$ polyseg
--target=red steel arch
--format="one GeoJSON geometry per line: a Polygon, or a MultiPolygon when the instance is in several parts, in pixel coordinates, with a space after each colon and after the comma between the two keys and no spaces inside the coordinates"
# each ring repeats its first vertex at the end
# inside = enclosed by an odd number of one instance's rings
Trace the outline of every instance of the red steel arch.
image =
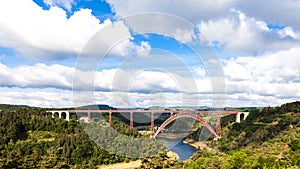
{"type": "Polygon", "coordinates": [[[154,136],[155,137],[170,123],[175,120],[181,118],[185,117],[192,118],[200,122],[213,134],[215,138],[220,138],[220,134],[219,136],[214,130],[205,120],[200,117],[200,115],[196,115],[191,113],[178,113],[180,114],[170,115],[172,116],[168,118],[159,128],[155,133],[154,136]]]}

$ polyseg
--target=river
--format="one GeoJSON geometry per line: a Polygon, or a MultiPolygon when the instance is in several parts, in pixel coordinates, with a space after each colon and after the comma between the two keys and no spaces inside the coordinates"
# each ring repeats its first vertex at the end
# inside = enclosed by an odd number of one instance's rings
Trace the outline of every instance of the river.
{"type": "Polygon", "coordinates": [[[160,137],[162,138],[157,138],[157,139],[162,141],[167,145],[170,150],[176,153],[179,157],[178,161],[179,160],[185,160],[191,157],[196,151],[196,149],[195,148],[188,145],[184,143],[182,139],[170,139],[164,138],[160,137]]]}

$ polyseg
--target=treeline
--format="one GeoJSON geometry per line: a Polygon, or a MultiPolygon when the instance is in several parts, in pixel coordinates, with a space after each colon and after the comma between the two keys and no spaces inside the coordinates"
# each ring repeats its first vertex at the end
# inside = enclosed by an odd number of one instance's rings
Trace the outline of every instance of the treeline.
{"type": "Polygon", "coordinates": [[[16,105],[4,104],[0,104],[0,110],[13,110],[20,109],[20,108],[22,109],[27,108],[31,108],[29,106],[25,105],[16,105]]]}
{"type": "MultiPolygon", "coordinates": [[[[98,131],[105,128],[104,122],[93,122],[88,125],[84,123],[81,124],[75,120],[68,121],[57,118],[52,118],[51,115],[46,114],[44,109],[34,108],[17,108],[13,110],[8,110],[2,109],[0,112],[0,168],[97,168],[97,165],[106,164],[110,164],[133,160],[136,158],[129,158],[124,156],[116,155],[110,151],[107,151],[100,143],[96,143],[87,135],[87,131],[98,131]]],[[[114,119],[113,129],[117,132],[124,138],[125,136],[131,138],[124,141],[119,140],[121,139],[114,139],[114,144],[117,144],[120,150],[122,149],[126,150],[126,146],[136,144],[133,137],[142,137],[136,130],[130,129],[128,125],[114,119]]],[[[143,145],[143,153],[150,154],[153,152],[164,151],[165,147],[160,143],[151,143],[149,140],[149,146],[143,145]]],[[[105,140],[104,135],[94,133],[99,140],[105,140]]]]}

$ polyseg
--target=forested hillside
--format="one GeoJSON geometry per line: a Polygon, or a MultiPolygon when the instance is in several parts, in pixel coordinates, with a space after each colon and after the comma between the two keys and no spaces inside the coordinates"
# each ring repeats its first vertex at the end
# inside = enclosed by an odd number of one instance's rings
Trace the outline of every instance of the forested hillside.
{"type": "MultiPolygon", "coordinates": [[[[127,150],[123,148],[132,144],[132,152],[135,152],[134,146],[143,147],[141,150],[143,154],[152,154],[158,152],[164,152],[167,148],[158,142],[154,144],[149,141],[148,146],[144,146],[139,142],[127,140],[124,136],[129,135],[136,137],[144,137],[135,130],[131,130],[128,125],[120,121],[116,117],[113,121],[113,128],[123,135],[118,135],[110,134],[109,137],[97,133],[101,130],[109,131],[105,126],[101,126],[101,122],[92,122],[87,128],[91,133],[87,132],[96,142],[91,141],[82,127],[79,122],[75,120],[67,121],[46,115],[44,109],[36,108],[30,108],[22,106],[8,106],[0,111],[0,168],[94,168],[98,165],[103,164],[109,164],[133,160],[135,160],[112,154],[96,143],[102,144],[107,140],[98,138],[118,138],[113,142],[109,142],[111,148],[110,152],[114,151],[122,154],[127,150]]],[[[215,142],[212,139],[205,142],[209,148],[198,150],[191,159],[186,162],[181,162],[167,157],[165,153],[159,154],[154,157],[142,159],[142,168],[234,168],[300,168],[300,101],[283,105],[279,107],[267,107],[260,109],[251,109],[250,114],[245,121],[238,123],[235,122],[235,115],[231,115],[222,117],[222,138],[215,142]]],[[[197,140],[199,135],[194,134],[190,136],[197,140]]]]}
{"type": "MultiPolygon", "coordinates": [[[[291,103],[285,104],[279,107],[266,107],[262,109],[254,109],[250,110],[250,114],[245,121],[238,123],[235,122],[235,115],[231,115],[222,117],[222,138],[215,142],[211,139],[205,142],[210,147],[207,149],[199,149],[189,161],[185,163],[167,159],[163,156],[157,157],[150,160],[145,160],[142,167],[146,168],[150,166],[153,168],[159,168],[159,166],[163,166],[166,168],[185,168],[189,169],[208,168],[219,168],[224,169],[228,168],[232,169],[249,168],[257,169],[270,168],[300,168],[300,102],[291,103]]],[[[194,140],[198,140],[200,134],[192,134],[191,136],[194,140]]],[[[202,130],[201,127],[198,132],[202,130]]]]}
{"type": "MultiPolygon", "coordinates": [[[[12,109],[2,109],[0,112],[0,168],[95,168],[101,164],[109,164],[133,160],[128,158],[115,155],[107,151],[103,147],[99,146],[88,137],[79,122],[75,120],[72,120],[68,122],[62,119],[54,118],[46,114],[44,109],[34,108],[15,107],[12,109]]],[[[132,129],[130,130],[128,125],[116,119],[114,121],[113,128],[120,133],[137,137],[142,137],[136,130],[132,129]]],[[[165,151],[165,147],[161,143],[157,143],[151,147],[151,151],[155,150],[160,151],[165,151]]],[[[100,122],[93,122],[90,126],[97,126],[101,125],[100,122]]],[[[144,152],[150,151],[146,146],[143,150],[144,152]]]]}
{"type": "Polygon", "coordinates": [[[281,107],[266,107],[261,110],[253,110],[246,120],[239,123],[235,123],[235,116],[228,116],[222,119],[224,125],[222,127],[222,137],[216,144],[213,151],[198,151],[193,158],[193,162],[188,163],[187,168],[266,168],[300,168],[300,115],[299,110],[300,106],[299,102],[282,105],[281,107]]]}

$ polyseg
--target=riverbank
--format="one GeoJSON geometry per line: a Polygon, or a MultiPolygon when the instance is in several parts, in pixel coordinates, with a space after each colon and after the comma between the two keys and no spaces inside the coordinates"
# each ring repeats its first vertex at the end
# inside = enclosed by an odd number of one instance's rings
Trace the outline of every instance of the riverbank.
{"type": "Polygon", "coordinates": [[[174,152],[169,150],[167,153],[167,156],[171,159],[176,160],[180,159],[179,158],[178,154],[174,152]]]}
{"type": "Polygon", "coordinates": [[[192,139],[186,138],[183,140],[183,144],[184,143],[188,145],[197,149],[206,149],[210,150],[211,148],[209,147],[204,143],[197,141],[196,141],[192,139]]]}

